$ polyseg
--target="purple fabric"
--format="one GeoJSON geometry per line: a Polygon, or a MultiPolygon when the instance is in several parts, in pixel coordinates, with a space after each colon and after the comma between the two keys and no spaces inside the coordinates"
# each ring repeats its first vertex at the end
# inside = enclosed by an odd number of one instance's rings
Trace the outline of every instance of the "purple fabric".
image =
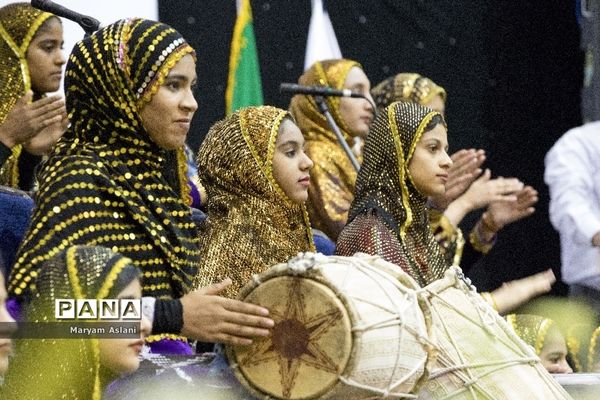
{"type": "Polygon", "coordinates": [[[193,355],[194,352],[191,346],[186,342],[180,340],[176,340],[162,339],[162,340],[154,342],[149,343],[150,352],[155,354],[176,355],[193,355]]]}
{"type": "Polygon", "coordinates": [[[190,195],[192,199],[192,202],[191,207],[195,208],[199,208],[203,205],[202,204],[200,193],[198,189],[194,183],[190,180],[189,179],[188,183],[190,187],[190,195]]]}
{"type": "Polygon", "coordinates": [[[21,311],[22,311],[20,303],[14,298],[9,298],[6,303],[6,306],[9,313],[15,321],[22,321],[23,316],[21,311]]]}

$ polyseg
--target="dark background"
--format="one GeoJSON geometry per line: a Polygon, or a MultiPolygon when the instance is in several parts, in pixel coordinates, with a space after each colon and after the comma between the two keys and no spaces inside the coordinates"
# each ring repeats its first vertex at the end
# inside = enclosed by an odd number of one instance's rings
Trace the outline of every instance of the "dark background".
{"type": "MultiPolygon", "coordinates": [[[[373,85],[398,72],[419,72],[446,88],[448,95],[447,112],[451,150],[474,147],[486,149],[488,157],[486,164],[496,176],[515,176],[539,190],[540,198],[535,215],[503,229],[494,250],[471,272],[480,290],[494,289],[503,281],[519,278],[551,267],[558,273],[560,264],[558,236],[547,219],[548,191],[543,181],[543,159],[546,152],[561,134],[580,123],[580,94],[582,78],[582,60],[574,1],[558,0],[536,1],[470,0],[367,0],[363,1],[329,0],[327,6],[344,57],[361,61],[373,85]]],[[[159,19],[177,28],[197,50],[199,86],[196,93],[199,105],[188,144],[196,151],[209,127],[224,116],[224,95],[226,87],[230,44],[235,18],[235,1],[198,1],[169,0],[160,2],[159,19]]],[[[260,61],[265,103],[287,108],[289,97],[278,92],[280,82],[296,82],[302,72],[310,12],[310,0],[252,1],[255,32],[260,61]]],[[[564,294],[565,286],[557,285],[554,293],[564,294]]]]}

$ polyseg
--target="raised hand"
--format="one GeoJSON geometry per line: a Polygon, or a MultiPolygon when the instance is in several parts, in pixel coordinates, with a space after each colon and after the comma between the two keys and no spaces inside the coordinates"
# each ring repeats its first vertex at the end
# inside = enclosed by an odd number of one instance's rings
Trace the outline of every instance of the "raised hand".
{"type": "Polygon", "coordinates": [[[431,201],[436,209],[442,210],[446,208],[450,203],[464,193],[474,180],[480,175],[482,171],[480,167],[485,160],[485,151],[480,149],[479,150],[471,149],[462,149],[451,155],[453,163],[448,172],[448,179],[446,183],[446,191],[443,195],[432,197],[431,201]]]}
{"type": "Polygon", "coordinates": [[[555,276],[551,269],[520,279],[504,283],[501,287],[495,290],[491,293],[496,307],[499,314],[505,314],[509,312],[533,298],[548,292],[556,280],[555,276]]]}
{"type": "Polygon", "coordinates": [[[11,148],[18,144],[25,143],[39,133],[45,128],[55,124],[60,124],[65,118],[65,107],[64,100],[59,96],[48,96],[31,103],[33,93],[29,91],[15,103],[15,105],[7,115],[4,121],[0,127],[0,141],[6,146],[11,148]]]}
{"type": "Polygon", "coordinates": [[[54,146],[62,136],[68,127],[69,122],[67,116],[66,109],[63,105],[61,114],[62,120],[55,122],[44,128],[42,130],[23,145],[27,152],[34,155],[48,155],[54,146]]]}
{"type": "Polygon", "coordinates": [[[516,193],[517,199],[513,202],[499,201],[490,203],[484,216],[486,223],[484,227],[490,226],[491,229],[499,230],[511,223],[519,220],[532,214],[536,210],[533,206],[538,200],[538,192],[530,186],[525,186],[523,189],[516,193]]]}
{"type": "Polygon", "coordinates": [[[470,187],[460,199],[464,199],[470,210],[473,210],[484,207],[493,202],[515,202],[518,200],[517,193],[523,189],[523,183],[519,180],[515,178],[500,178],[490,179],[491,173],[488,168],[481,177],[474,181],[470,187]]]}
{"type": "Polygon", "coordinates": [[[466,192],[450,204],[445,211],[444,214],[454,226],[457,226],[462,220],[466,214],[474,210],[484,207],[493,202],[517,202],[518,198],[517,193],[523,189],[523,183],[515,178],[501,178],[491,179],[491,171],[488,168],[479,178],[474,181],[466,192]]]}
{"type": "Polygon", "coordinates": [[[221,282],[205,288],[199,289],[182,297],[181,302],[183,306],[183,316],[184,324],[181,334],[187,337],[207,342],[215,342],[236,345],[248,345],[252,343],[252,337],[266,336],[270,334],[269,328],[274,327],[274,321],[268,318],[269,311],[262,307],[248,303],[217,296],[232,283],[230,279],[226,279],[221,282]]]}

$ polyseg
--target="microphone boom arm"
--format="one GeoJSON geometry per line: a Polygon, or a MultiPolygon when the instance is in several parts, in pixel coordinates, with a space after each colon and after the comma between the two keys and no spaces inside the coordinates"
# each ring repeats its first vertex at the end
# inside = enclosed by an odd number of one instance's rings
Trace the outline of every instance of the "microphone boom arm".
{"type": "Polygon", "coordinates": [[[320,95],[315,95],[313,97],[320,111],[325,117],[328,123],[335,134],[337,139],[356,171],[360,170],[360,165],[357,160],[354,154],[346,141],[343,136],[340,130],[332,116],[327,105],[324,97],[320,95]]]}

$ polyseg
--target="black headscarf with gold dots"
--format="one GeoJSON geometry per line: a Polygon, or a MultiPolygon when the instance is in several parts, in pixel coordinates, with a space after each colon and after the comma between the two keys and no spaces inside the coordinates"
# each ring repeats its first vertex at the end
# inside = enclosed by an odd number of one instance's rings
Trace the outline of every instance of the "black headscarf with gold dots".
{"type": "MultiPolygon", "coordinates": [[[[389,260],[400,265],[415,279],[423,285],[441,277],[448,266],[440,251],[439,246],[430,231],[425,206],[426,198],[414,185],[408,167],[416,146],[432,119],[439,118],[444,123],[441,114],[414,103],[395,102],[381,112],[375,120],[366,139],[363,163],[357,177],[355,196],[349,214],[348,225],[344,228],[337,243],[339,255],[351,255],[358,251],[369,252],[364,246],[369,239],[353,233],[360,231],[354,222],[360,216],[375,213],[386,228],[399,241],[400,247],[389,260]]],[[[359,229],[368,235],[369,229],[359,229]]],[[[382,249],[383,243],[375,246],[382,249]]]]}
{"type": "MultiPolygon", "coordinates": [[[[68,61],[65,83],[67,109],[71,125],[41,170],[35,208],[30,227],[9,279],[9,292],[15,296],[27,295],[35,286],[35,279],[43,262],[72,244],[102,245],[129,257],[143,272],[143,295],[168,299],[180,297],[189,290],[198,266],[198,240],[189,210],[180,193],[175,191],[162,174],[166,152],[153,142],[143,127],[139,112],[157,91],[170,71],[181,58],[187,55],[195,56],[193,50],[177,31],[162,23],[141,19],[126,19],[112,24],[77,43],[68,61]]],[[[185,173],[185,163],[181,163],[182,172],[185,173]]]]}

